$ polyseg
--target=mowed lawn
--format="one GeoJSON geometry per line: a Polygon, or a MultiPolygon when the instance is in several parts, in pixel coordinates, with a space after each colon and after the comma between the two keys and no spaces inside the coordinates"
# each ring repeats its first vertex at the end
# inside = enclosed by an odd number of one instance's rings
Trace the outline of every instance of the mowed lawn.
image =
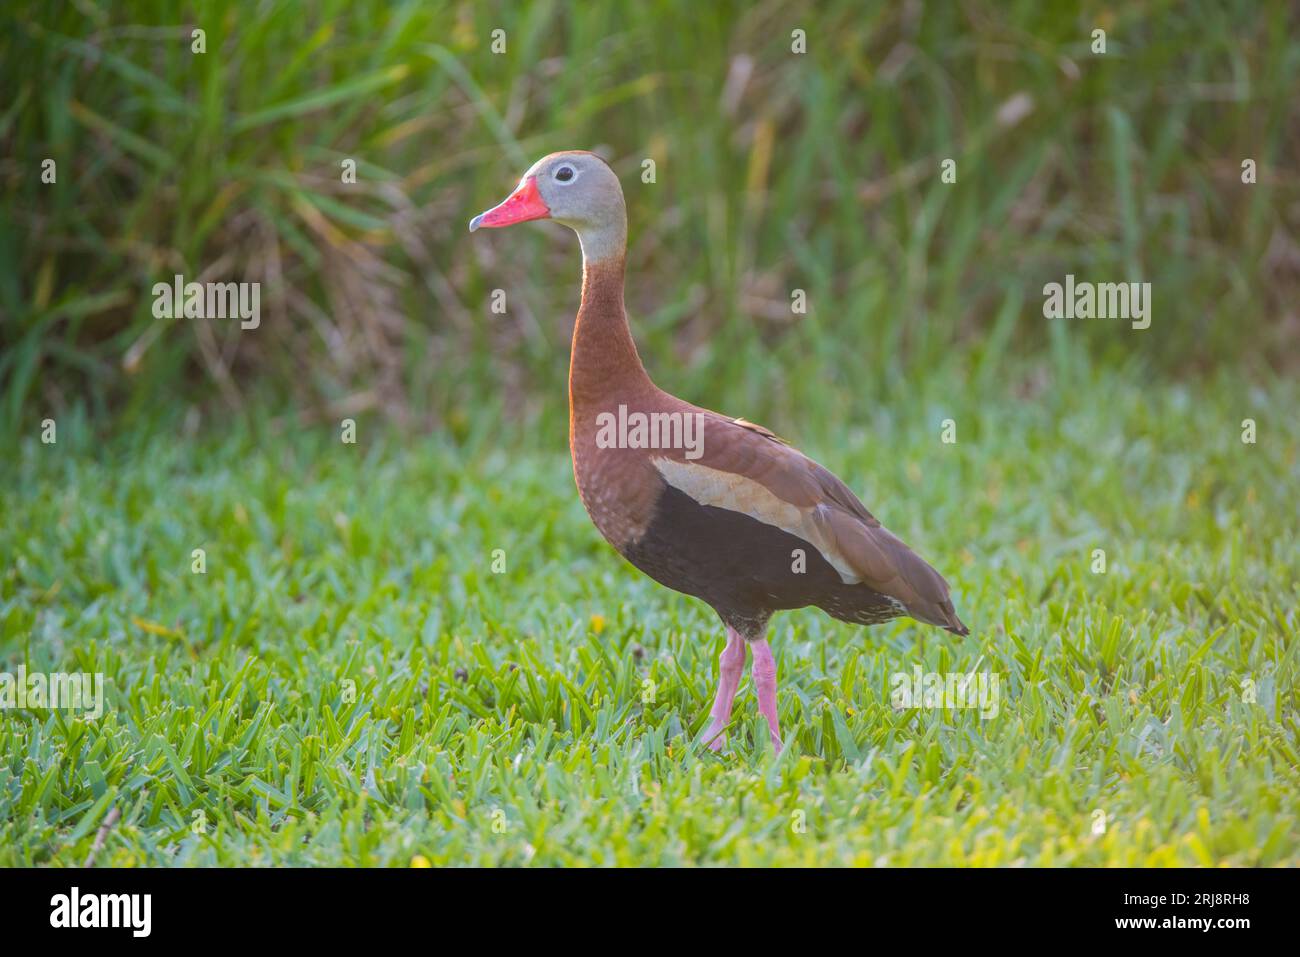
{"type": "Polygon", "coordinates": [[[437,434],[408,435],[363,418],[355,446],[341,443],[337,424],[270,428],[209,421],[193,436],[171,427],[91,430],[65,421],[53,446],[39,443],[39,424],[7,440],[0,471],[0,656],[4,670],[104,672],[106,712],[97,721],[50,711],[0,711],[0,864],[82,865],[111,806],[122,813],[95,859],[99,864],[448,864],[1273,865],[1298,863],[1297,617],[1300,388],[1226,378],[1172,385],[1101,372],[1085,383],[999,384],[984,396],[932,393],[895,409],[864,404],[853,420],[833,422],[797,410],[771,425],[843,477],[883,521],[946,574],[971,635],[964,639],[908,621],[862,630],[806,609],[774,619],[786,752],[771,754],[745,677],[730,747],[718,757],[696,744],[712,698],[723,630],[707,607],[661,588],[624,564],[590,526],[573,489],[563,426],[509,431],[484,422],[459,447],[437,434]],[[925,672],[993,672],[1000,676],[1000,711],[894,709],[889,676],[920,666],[925,672]],[[957,442],[941,442],[943,419],[954,419],[957,442]],[[1246,418],[1256,420],[1257,442],[1241,442],[1246,418]],[[192,572],[196,548],[205,550],[206,573],[192,572]]]}

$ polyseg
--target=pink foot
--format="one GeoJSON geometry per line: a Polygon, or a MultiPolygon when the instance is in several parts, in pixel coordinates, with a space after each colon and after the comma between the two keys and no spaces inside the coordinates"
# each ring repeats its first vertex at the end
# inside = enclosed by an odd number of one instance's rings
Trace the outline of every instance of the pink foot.
{"type": "Polygon", "coordinates": [[[725,743],[725,729],[729,723],[734,699],[742,676],[746,653],[744,640],[739,633],[727,627],[728,643],[719,657],[720,675],[718,689],[710,714],[712,720],[705,739],[710,750],[720,753],[725,743]]]}
{"type": "Polygon", "coordinates": [[[770,646],[766,640],[750,642],[754,656],[752,669],[753,679],[760,712],[767,721],[774,750],[780,752],[782,745],[777,711],[776,688],[776,665],[770,646]]]}

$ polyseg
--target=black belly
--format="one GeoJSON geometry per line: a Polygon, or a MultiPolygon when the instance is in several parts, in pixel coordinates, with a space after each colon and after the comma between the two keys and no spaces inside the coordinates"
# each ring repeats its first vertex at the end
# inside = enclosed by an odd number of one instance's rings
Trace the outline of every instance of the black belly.
{"type": "Polygon", "coordinates": [[[815,605],[843,621],[865,624],[887,621],[906,612],[898,604],[863,584],[846,585],[816,547],[801,538],[749,516],[720,507],[702,505],[684,493],[666,484],[644,535],[621,551],[633,565],[666,587],[700,598],[712,606],[724,621],[748,637],[758,637],[773,611],[815,605]]]}

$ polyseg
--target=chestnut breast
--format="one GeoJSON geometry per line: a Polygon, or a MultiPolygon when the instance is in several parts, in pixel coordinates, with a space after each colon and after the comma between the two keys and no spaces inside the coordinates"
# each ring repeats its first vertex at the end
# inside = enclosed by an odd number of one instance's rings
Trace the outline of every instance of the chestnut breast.
{"type": "Polygon", "coordinates": [[[636,413],[644,416],[672,411],[669,405],[671,398],[655,389],[625,390],[611,390],[601,397],[572,405],[570,419],[570,446],[576,483],[582,501],[593,523],[604,538],[621,552],[642,536],[652,520],[656,503],[666,486],[652,459],[654,449],[627,447],[628,423],[637,423],[636,413]]]}

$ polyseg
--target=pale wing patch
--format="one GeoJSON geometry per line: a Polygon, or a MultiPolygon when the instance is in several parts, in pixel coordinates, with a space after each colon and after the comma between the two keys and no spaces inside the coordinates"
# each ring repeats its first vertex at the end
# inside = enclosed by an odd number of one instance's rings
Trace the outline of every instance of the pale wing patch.
{"type": "Polygon", "coordinates": [[[655,457],[654,465],[666,482],[702,505],[720,507],[744,514],[806,540],[814,546],[847,584],[857,583],[861,580],[837,549],[834,540],[814,518],[813,509],[804,509],[781,499],[760,483],[741,475],[711,468],[700,464],[655,457]]]}

